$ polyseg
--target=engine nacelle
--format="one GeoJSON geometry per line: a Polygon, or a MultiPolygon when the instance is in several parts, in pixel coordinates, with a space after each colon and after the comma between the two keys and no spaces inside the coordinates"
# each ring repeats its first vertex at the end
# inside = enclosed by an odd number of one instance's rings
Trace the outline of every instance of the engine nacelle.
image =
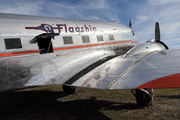
{"type": "Polygon", "coordinates": [[[139,44],[128,51],[124,56],[124,57],[128,57],[130,55],[135,55],[149,52],[158,51],[162,51],[168,49],[167,45],[160,41],[156,42],[154,41],[156,40],[152,39],[148,41],[143,43],[139,44]]]}

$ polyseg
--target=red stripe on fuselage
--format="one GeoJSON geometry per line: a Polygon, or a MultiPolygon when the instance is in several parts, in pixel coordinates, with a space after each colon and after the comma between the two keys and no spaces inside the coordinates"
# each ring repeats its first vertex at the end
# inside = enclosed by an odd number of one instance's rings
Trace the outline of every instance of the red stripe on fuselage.
{"type": "MultiPolygon", "coordinates": [[[[87,47],[98,46],[112,44],[122,43],[131,42],[133,45],[133,43],[138,44],[137,42],[133,42],[132,40],[128,40],[126,41],[122,41],[114,42],[106,43],[94,44],[86,45],[76,46],[66,47],[58,48],[54,48],[54,51],[59,50],[71,49],[80,48],[87,47]]],[[[0,57],[9,56],[19,55],[28,54],[37,53],[40,51],[38,50],[34,50],[32,51],[26,51],[20,52],[8,53],[4,53],[0,54],[0,57]]]]}
{"type": "Polygon", "coordinates": [[[8,53],[4,53],[0,54],[0,57],[9,56],[19,55],[23,54],[27,54],[38,53],[40,51],[38,50],[35,50],[31,51],[26,51],[20,52],[8,53]]]}
{"type": "Polygon", "coordinates": [[[176,74],[168,76],[167,76],[160,78],[154,80],[146,83],[136,88],[136,89],[145,88],[176,88],[180,87],[180,73],[176,74]]]}

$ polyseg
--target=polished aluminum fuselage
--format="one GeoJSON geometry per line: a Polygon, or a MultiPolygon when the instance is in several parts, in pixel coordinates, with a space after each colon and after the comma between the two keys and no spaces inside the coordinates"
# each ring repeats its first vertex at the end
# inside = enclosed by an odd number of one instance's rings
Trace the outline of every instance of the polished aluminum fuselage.
{"type": "Polygon", "coordinates": [[[7,14],[0,14],[0,76],[0,91],[11,89],[22,88],[26,86],[35,86],[57,84],[63,84],[75,75],[95,62],[103,58],[108,56],[119,55],[123,54],[138,43],[137,38],[132,34],[132,30],[125,26],[111,22],[89,21],[83,20],[55,18],[32,16],[19,15],[7,14]],[[53,48],[53,52],[44,54],[40,54],[40,50],[37,43],[30,43],[35,37],[44,33],[50,33],[53,28],[53,33],[59,33],[60,35],[56,36],[51,40],[53,48]],[[10,39],[13,38],[20,38],[22,46],[22,48],[14,49],[7,49],[5,45],[4,39],[10,39]],[[73,40],[73,44],[64,44],[63,39],[64,36],[71,36],[73,40]],[[89,36],[90,42],[88,43],[83,43],[81,36],[89,36]],[[103,35],[103,41],[97,42],[97,35],[103,35]],[[41,29],[41,25],[47,25],[51,27],[46,29],[41,29]],[[114,40],[109,40],[109,35],[114,35],[114,40]]]}

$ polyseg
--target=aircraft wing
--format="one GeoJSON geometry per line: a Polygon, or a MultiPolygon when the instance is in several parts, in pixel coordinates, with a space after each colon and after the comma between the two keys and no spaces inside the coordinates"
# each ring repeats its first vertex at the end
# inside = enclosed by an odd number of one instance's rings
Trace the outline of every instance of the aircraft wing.
{"type": "MultiPolygon", "coordinates": [[[[111,59],[105,62],[79,77],[73,77],[66,80],[61,80],[63,79],[58,73],[60,66],[53,67],[53,69],[46,68],[48,66],[52,66],[53,61],[49,61],[39,66],[36,65],[34,69],[35,70],[42,67],[42,71],[36,75],[36,73],[24,86],[35,86],[44,85],[61,84],[71,86],[75,86],[91,88],[104,89],[134,89],[139,88],[137,89],[144,88],[167,88],[180,87],[180,80],[177,79],[180,75],[180,49],[175,49],[170,50],[162,49],[162,45],[157,42],[150,42],[143,43],[138,45],[122,56],[118,56],[111,59]]],[[[68,66],[68,71],[72,70],[68,66]]],[[[77,72],[79,73],[82,71],[77,72]]]]}
{"type": "Polygon", "coordinates": [[[119,56],[112,59],[99,66],[76,81],[72,84],[70,85],[75,86],[77,86],[93,88],[104,89],[125,89],[146,88],[167,88],[180,87],[180,79],[179,81],[180,74],[180,49],[176,49],[174,50],[170,50],[152,51],[134,55],[130,53],[126,53],[128,54],[124,56],[119,56]]]}

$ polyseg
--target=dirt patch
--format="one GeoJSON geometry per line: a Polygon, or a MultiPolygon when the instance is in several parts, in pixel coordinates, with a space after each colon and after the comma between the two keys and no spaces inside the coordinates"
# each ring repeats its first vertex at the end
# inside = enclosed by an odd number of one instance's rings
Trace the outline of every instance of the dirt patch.
{"type": "Polygon", "coordinates": [[[130,90],[111,90],[113,91],[91,89],[77,88],[77,92],[74,94],[68,94],[63,92],[61,86],[55,85],[57,86],[51,86],[39,87],[21,90],[16,91],[12,91],[0,93],[0,120],[11,119],[45,119],[72,120],[70,119],[77,120],[81,119],[88,120],[92,120],[100,119],[107,120],[114,119],[112,120],[126,119],[130,120],[134,119],[138,119],[142,120],[146,119],[150,120],[154,119],[161,120],[176,120],[180,119],[180,115],[179,111],[180,105],[180,89],[155,89],[155,94],[156,96],[154,102],[155,105],[149,107],[145,109],[137,109],[135,99],[133,95],[131,94],[130,90]]]}

